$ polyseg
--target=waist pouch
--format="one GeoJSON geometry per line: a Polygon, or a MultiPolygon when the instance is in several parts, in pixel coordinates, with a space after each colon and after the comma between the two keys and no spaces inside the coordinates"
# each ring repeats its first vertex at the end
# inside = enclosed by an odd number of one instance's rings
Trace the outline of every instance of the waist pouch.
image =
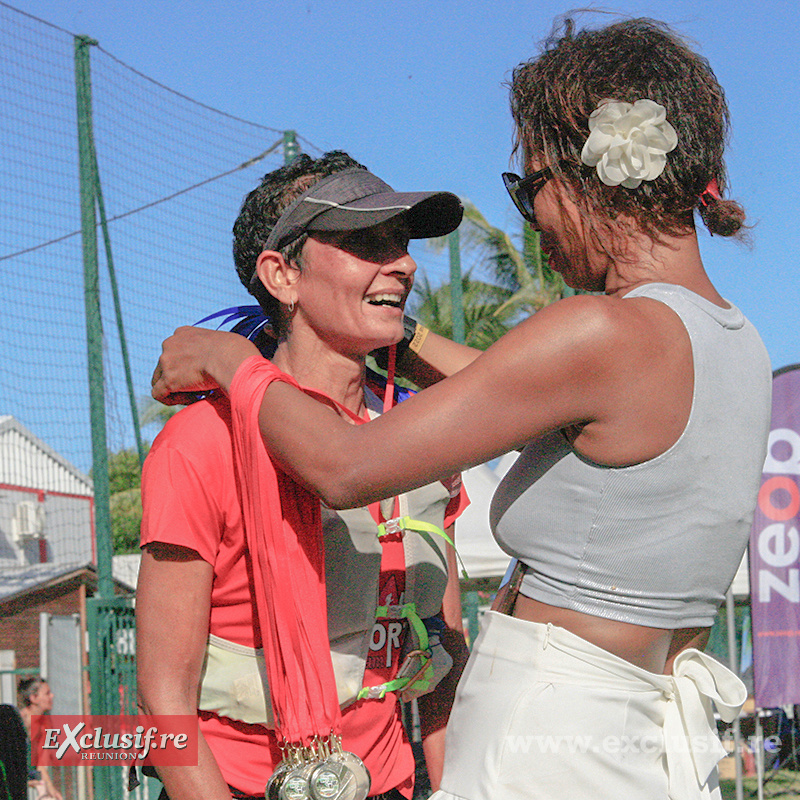
{"type": "MultiPolygon", "coordinates": [[[[260,724],[274,729],[274,718],[266,673],[263,650],[232,642],[211,634],[207,646],[206,655],[201,678],[198,709],[250,724],[260,724]]],[[[356,699],[363,679],[364,661],[354,654],[331,652],[339,702],[342,707],[349,705],[356,699]]]]}
{"type": "MultiPolygon", "coordinates": [[[[201,677],[198,709],[237,721],[274,728],[274,718],[266,672],[263,650],[236,643],[211,634],[209,638],[201,677]]],[[[409,685],[398,686],[404,701],[431,692],[452,667],[452,660],[438,641],[438,636],[432,634],[427,658],[418,660],[419,641],[412,627],[408,633],[400,675],[410,678],[423,666],[427,667],[416,680],[403,681],[409,685]]],[[[349,642],[357,652],[339,652],[332,650],[331,655],[340,707],[345,708],[361,697],[382,696],[386,693],[362,693],[365,660],[361,655],[363,636],[358,636],[349,642]]]]}

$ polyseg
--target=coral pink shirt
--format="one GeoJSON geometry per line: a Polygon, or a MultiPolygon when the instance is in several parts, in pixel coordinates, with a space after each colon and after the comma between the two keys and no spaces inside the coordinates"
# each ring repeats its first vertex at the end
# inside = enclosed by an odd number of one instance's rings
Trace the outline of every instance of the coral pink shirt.
{"type": "MultiPolygon", "coordinates": [[[[262,647],[250,577],[252,568],[245,542],[239,487],[233,464],[230,403],[224,398],[197,402],[172,417],[155,441],[145,463],[142,482],[144,512],[141,536],[141,545],[157,541],[191,548],[214,567],[209,632],[217,636],[250,647],[262,647]]],[[[371,773],[373,795],[397,788],[410,798],[413,788],[414,759],[402,725],[397,695],[388,692],[382,700],[360,700],[342,711],[342,735],[344,747],[360,756],[371,773]]],[[[201,711],[199,724],[227,782],[246,794],[260,794],[281,757],[274,732],[262,726],[245,724],[201,711]]],[[[364,684],[377,685],[391,678],[399,665],[389,630],[383,636],[375,630],[364,684]],[[387,646],[380,646],[382,637],[387,646]]],[[[385,548],[382,563],[381,593],[402,592],[402,549],[385,548]]],[[[462,489],[452,497],[444,524],[449,526],[468,503],[462,489]]]]}

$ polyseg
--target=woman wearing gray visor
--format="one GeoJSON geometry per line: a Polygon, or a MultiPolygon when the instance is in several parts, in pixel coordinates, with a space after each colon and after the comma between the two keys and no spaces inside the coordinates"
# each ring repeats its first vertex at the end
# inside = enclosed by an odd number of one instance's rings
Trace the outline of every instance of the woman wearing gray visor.
{"type": "MultiPolygon", "coordinates": [[[[151,448],[143,472],[142,562],[137,597],[139,691],[145,711],[155,714],[199,714],[200,755],[197,767],[159,767],[169,799],[251,797],[271,797],[411,798],[415,759],[402,725],[399,699],[419,698],[423,743],[432,784],[437,787],[442,768],[444,727],[466,654],[452,541],[453,522],[466,504],[458,475],[345,512],[333,512],[271,465],[240,451],[242,421],[221,393],[193,403],[170,420],[151,448]]],[[[398,193],[345,154],[335,151],[315,161],[304,155],[266,177],[246,199],[234,227],[234,256],[240,280],[259,299],[263,320],[271,326],[272,361],[336,416],[358,426],[398,401],[392,382],[374,390],[365,383],[365,356],[372,351],[393,345],[404,337],[403,310],[417,267],[408,253],[408,239],[443,235],[458,227],[463,210],[457,197],[446,192],[398,193]]]]}

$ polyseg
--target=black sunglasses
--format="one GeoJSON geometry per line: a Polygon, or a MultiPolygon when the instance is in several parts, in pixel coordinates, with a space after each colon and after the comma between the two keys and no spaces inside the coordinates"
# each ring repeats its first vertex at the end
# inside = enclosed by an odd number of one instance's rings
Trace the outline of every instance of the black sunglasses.
{"type": "Polygon", "coordinates": [[[534,229],[538,229],[534,208],[534,200],[536,195],[553,176],[553,172],[550,167],[546,167],[522,178],[513,173],[508,172],[502,173],[504,184],[515,206],[520,213],[531,225],[534,229]]]}

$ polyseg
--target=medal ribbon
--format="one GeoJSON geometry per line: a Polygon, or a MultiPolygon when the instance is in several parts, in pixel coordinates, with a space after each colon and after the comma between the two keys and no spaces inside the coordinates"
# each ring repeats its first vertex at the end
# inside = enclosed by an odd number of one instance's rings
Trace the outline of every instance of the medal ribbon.
{"type": "MultiPolygon", "coordinates": [[[[235,469],[240,483],[247,544],[251,555],[255,595],[270,693],[278,738],[290,744],[307,747],[340,731],[341,717],[328,637],[324,552],[319,498],[295,482],[273,464],[260,433],[258,418],[265,390],[275,380],[284,381],[345,413],[356,423],[365,421],[319,391],[306,389],[261,356],[251,356],[239,367],[230,388],[235,469]]],[[[394,384],[391,378],[386,386],[389,405],[394,384]]],[[[394,348],[390,349],[390,367],[394,366],[394,348]]]]}

